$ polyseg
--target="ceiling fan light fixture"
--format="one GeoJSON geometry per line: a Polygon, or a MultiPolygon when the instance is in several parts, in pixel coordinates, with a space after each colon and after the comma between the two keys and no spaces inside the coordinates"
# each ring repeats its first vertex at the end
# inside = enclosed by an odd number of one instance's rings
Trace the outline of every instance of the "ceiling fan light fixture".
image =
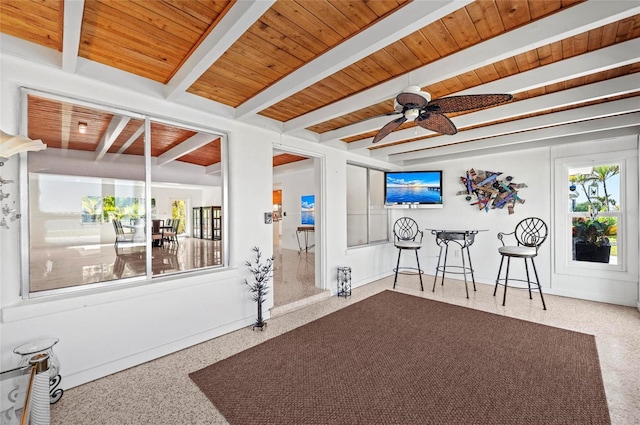
{"type": "Polygon", "coordinates": [[[434,132],[447,135],[453,135],[457,133],[457,129],[454,123],[444,114],[456,112],[470,111],[495,106],[513,100],[513,96],[509,94],[485,94],[452,96],[436,99],[432,101],[429,93],[421,91],[420,86],[410,86],[395,97],[393,114],[402,114],[401,118],[392,121],[383,126],[374,137],[373,143],[377,143],[401,125],[405,120],[414,120],[416,125],[434,132]]]}
{"type": "Polygon", "coordinates": [[[409,120],[413,120],[419,116],[420,114],[420,109],[416,108],[412,109],[410,109],[406,111],[405,110],[404,116],[409,120]]]}

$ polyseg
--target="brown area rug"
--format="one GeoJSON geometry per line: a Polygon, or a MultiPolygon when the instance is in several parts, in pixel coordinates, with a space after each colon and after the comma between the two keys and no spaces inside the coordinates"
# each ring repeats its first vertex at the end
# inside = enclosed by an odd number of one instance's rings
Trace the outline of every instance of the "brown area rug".
{"type": "Polygon", "coordinates": [[[594,336],[519,320],[390,291],[385,291],[190,374],[193,380],[232,425],[277,425],[474,424],[610,424],[609,417],[594,336]]]}

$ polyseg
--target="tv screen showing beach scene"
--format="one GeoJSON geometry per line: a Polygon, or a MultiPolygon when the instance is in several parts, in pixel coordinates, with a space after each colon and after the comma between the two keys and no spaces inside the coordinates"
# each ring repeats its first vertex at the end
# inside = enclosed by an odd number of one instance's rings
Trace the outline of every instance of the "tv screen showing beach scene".
{"type": "Polygon", "coordinates": [[[301,197],[301,224],[306,225],[315,225],[315,221],[314,208],[315,204],[314,199],[314,195],[305,195],[301,197]]]}
{"type": "Polygon", "coordinates": [[[385,172],[385,206],[399,206],[406,205],[440,207],[443,205],[442,191],[442,171],[436,171],[385,172]]]}

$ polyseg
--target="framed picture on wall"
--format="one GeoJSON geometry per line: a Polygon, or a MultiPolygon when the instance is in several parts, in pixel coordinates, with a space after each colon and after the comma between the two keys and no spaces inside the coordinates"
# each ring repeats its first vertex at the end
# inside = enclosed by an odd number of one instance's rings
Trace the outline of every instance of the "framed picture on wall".
{"type": "Polygon", "coordinates": [[[315,203],[314,199],[314,195],[303,195],[301,198],[301,224],[306,225],[315,225],[314,205],[315,203]]]}

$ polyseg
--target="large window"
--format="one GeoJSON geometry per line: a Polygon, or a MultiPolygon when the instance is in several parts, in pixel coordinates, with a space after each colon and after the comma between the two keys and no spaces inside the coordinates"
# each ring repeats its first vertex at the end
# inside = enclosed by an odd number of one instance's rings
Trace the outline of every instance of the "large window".
{"type": "Polygon", "coordinates": [[[388,240],[388,216],[387,211],[384,207],[384,172],[382,171],[360,166],[347,164],[347,245],[350,247],[369,244],[388,240]]]}
{"type": "Polygon", "coordinates": [[[569,202],[569,217],[571,221],[572,237],[572,261],[589,262],[594,262],[614,265],[618,263],[618,251],[620,247],[618,241],[619,228],[622,223],[621,216],[622,204],[620,194],[620,173],[621,167],[619,163],[602,163],[595,165],[568,168],[569,202]]]}
{"type": "Polygon", "coordinates": [[[27,106],[26,131],[29,138],[42,140],[48,147],[43,151],[29,153],[26,168],[28,179],[28,230],[25,238],[28,255],[23,258],[24,296],[42,295],[138,279],[146,279],[198,269],[224,266],[226,240],[195,237],[189,209],[204,206],[216,206],[223,214],[223,153],[225,136],[209,130],[174,123],[124,111],[27,90],[24,98],[27,106]]]}
{"type": "Polygon", "coordinates": [[[577,144],[569,144],[553,148],[551,153],[554,161],[552,185],[553,199],[551,221],[552,287],[560,293],[573,294],[595,300],[618,303],[627,301],[637,288],[638,270],[638,223],[637,216],[638,194],[638,162],[637,137],[629,136],[583,143],[576,149],[577,144]]]}
{"type": "Polygon", "coordinates": [[[626,239],[627,233],[627,203],[628,193],[627,188],[629,163],[628,150],[619,152],[597,153],[570,158],[557,158],[556,163],[558,190],[556,195],[557,209],[553,224],[559,241],[555,246],[556,269],[558,273],[576,276],[602,276],[609,272],[625,272],[628,268],[628,247],[626,239]]]}

